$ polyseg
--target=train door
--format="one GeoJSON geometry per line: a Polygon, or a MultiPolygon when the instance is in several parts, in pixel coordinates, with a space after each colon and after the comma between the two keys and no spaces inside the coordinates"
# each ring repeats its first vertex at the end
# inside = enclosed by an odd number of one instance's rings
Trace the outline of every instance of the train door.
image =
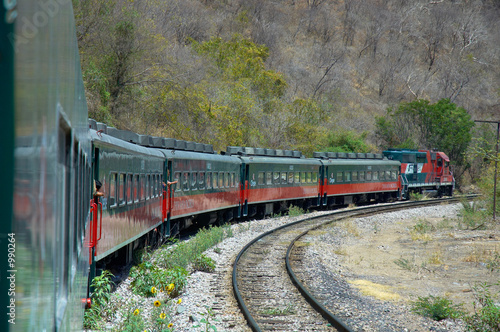
{"type": "Polygon", "coordinates": [[[435,178],[436,182],[440,182],[440,180],[443,175],[444,165],[444,161],[439,154],[437,154],[436,159],[436,174],[435,178]]]}
{"type": "Polygon", "coordinates": [[[321,205],[327,206],[327,178],[328,170],[327,172],[328,167],[322,164],[320,167],[319,175],[320,179],[319,184],[320,185],[319,190],[320,195],[322,195],[323,199],[321,205]]]}
{"type": "Polygon", "coordinates": [[[101,237],[102,233],[102,204],[99,197],[103,195],[99,191],[100,187],[99,174],[99,148],[93,146],[92,151],[92,170],[91,187],[92,197],[90,201],[90,206],[89,249],[90,276],[89,281],[93,279],[96,275],[96,270],[95,253],[97,244],[101,237]]]}
{"type": "Polygon", "coordinates": [[[55,263],[57,267],[56,272],[57,283],[56,284],[55,319],[57,328],[62,322],[67,302],[68,294],[70,266],[70,238],[71,216],[71,183],[72,179],[71,175],[72,165],[72,134],[71,127],[63,116],[60,117],[58,132],[57,168],[56,172],[59,176],[56,196],[58,199],[55,203],[57,207],[55,230],[56,256],[55,263]]]}
{"type": "Polygon", "coordinates": [[[248,188],[249,170],[249,165],[244,163],[242,163],[242,173],[240,187],[240,200],[242,207],[242,216],[247,216],[248,214],[248,194],[249,186],[248,188]]]}
{"type": "Polygon", "coordinates": [[[170,221],[174,204],[174,192],[175,190],[171,188],[173,172],[172,171],[172,161],[168,160],[165,164],[164,175],[163,174],[164,182],[162,193],[162,212],[163,226],[162,234],[166,236],[170,236],[170,221]]]}

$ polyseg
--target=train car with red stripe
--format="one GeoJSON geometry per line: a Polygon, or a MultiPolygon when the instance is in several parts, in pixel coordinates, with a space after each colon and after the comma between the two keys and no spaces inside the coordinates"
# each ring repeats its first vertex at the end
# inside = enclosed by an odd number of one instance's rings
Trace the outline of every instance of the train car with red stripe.
{"type": "Polygon", "coordinates": [[[4,255],[1,262],[0,331],[73,331],[82,330],[84,307],[81,300],[86,298],[88,282],[89,252],[87,245],[89,238],[90,164],[90,146],[87,121],[88,117],[72,7],[70,1],[46,2],[27,1],[2,1],[0,5],[0,93],[2,120],[0,124],[2,173],[0,246],[4,255]],[[52,3],[56,4],[57,14],[53,10],[52,3]]]}
{"type": "Polygon", "coordinates": [[[211,145],[137,134],[132,132],[109,127],[104,124],[89,120],[92,148],[93,180],[98,184],[91,202],[91,217],[90,262],[93,271],[97,261],[101,266],[114,258],[120,250],[126,261],[131,261],[133,250],[143,244],[157,242],[159,238],[175,235],[194,224],[205,226],[217,222],[226,222],[240,216],[240,160],[233,157],[215,154],[211,145]]]}
{"type": "Polygon", "coordinates": [[[151,230],[161,226],[163,221],[161,208],[164,155],[159,151],[132,143],[138,135],[134,133],[109,127],[104,129],[100,123],[98,128],[89,130],[92,144],[93,178],[98,184],[94,191],[100,193],[93,198],[96,209],[92,214],[92,228],[98,232],[97,236],[93,236],[91,241],[92,255],[96,261],[100,261],[124,247],[130,258],[134,247],[138,245],[136,241],[151,230]]]}
{"type": "Polygon", "coordinates": [[[172,234],[176,234],[180,231],[187,228],[193,224],[200,226],[206,226],[216,222],[224,223],[240,217],[240,194],[239,190],[240,176],[240,160],[229,156],[214,154],[212,145],[205,145],[191,142],[177,141],[177,149],[162,150],[166,159],[167,178],[173,182],[165,195],[171,203],[167,203],[167,219],[172,234]],[[182,150],[184,143],[186,150],[182,150]]]}
{"type": "Polygon", "coordinates": [[[330,207],[337,205],[342,205],[353,204],[373,201],[382,202],[401,198],[400,174],[400,163],[396,161],[390,160],[383,158],[381,154],[363,153],[333,153],[315,153],[314,156],[320,160],[322,164],[321,179],[320,183],[322,200],[322,205],[330,207]]]}
{"type": "Polygon", "coordinates": [[[241,160],[241,188],[242,216],[247,217],[257,216],[261,217],[284,211],[291,205],[297,206],[306,209],[320,205],[319,188],[318,182],[321,164],[317,159],[304,159],[299,151],[266,149],[262,148],[238,147],[228,147],[226,153],[234,156],[241,160]]]}
{"type": "Polygon", "coordinates": [[[455,180],[450,169],[450,161],[447,155],[443,152],[427,150],[393,149],[382,152],[389,159],[401,162],[402,186],[407,191],[422,194],[442,196],[445,195],[452,196],[455,185],[455,180]]]}

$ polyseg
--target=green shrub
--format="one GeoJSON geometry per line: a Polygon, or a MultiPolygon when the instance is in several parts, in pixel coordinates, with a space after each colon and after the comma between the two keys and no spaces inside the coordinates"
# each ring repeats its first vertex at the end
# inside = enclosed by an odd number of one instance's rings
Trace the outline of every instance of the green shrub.
{"type": "Polygon", "coordinates": [[[484,202],[476,201],[471,204],[467,201],[462,201],[462,209],[457,213],[460,218],[460,224],[464,224],[467,229],[475,229],[484,225],[489,218],[487,210],[483,208],[484,202]]]}
{"type": "Polygon", "coordinates": [[[440,297],[429,296],[427,297],[418,297],[418,300],[411,303],[412,307],[412,311],[422,316],[431,318],[432,319],[438,321],[449,318],[455,319],[463,316],[462,305],[455,305],[448,299],[440,297]]]}
{"type": "Polygon", "coordinates": [[[84,315],[84,327],[90,329],[99,329],[102,318],[105,313],[106,306],[110,299],[113,282],[111,280],[113,274],[107,270],[103,271],[101,275],[96,277],[92,280],[91,287],[93,291],[91,296],[92,304],[91,308],[85,310],[84,315]]]}
{"type": "Polygon", "coordinates": [[[193,268],[195,271],[199,271],[211,273],[215,272],[215,263],[213,259],[202,254],[198,257],[197,257],[193,263],[193,268]]]}
{"type": "Polygon", "coordinates": [[[425,220],[418,220],[418,222],[413,226],[413,230],[418,233],[423,234],[428,233],[426,232],[434,231],[435,229],[435,227],[429,221],[425,220]]]}
{"type": "Polygon", "coordinates": [[[156,290],[165,290],[169,284],[175,284],[175,289],[170,294],[171,297],[175,297],[179,295],[186,285],[188,273],[184,268],[176,267],[169,269],[162,269],[149,263],[143,263],[136,267],[132,268],[129,275],[133,278],[131,285],[132,290],[135,294],[151,297],[155,295],[156,290]]]}
{"type": "Polygon", "coordinates": [[[467,331],[481,332],[500,331],[500,306],[494,302],[493,296],[490,291],[491,284],[490,286],[484,283],[474,287],[474,293],[476,300],[474,303],[474,314],[466,316],[464,319],[467,325],[467,331]]]}
{"type": "Polygon", "coordinates": [[[424,199],[426,197],[422,194],[417,192],[410,192],[409,196],[411,201],[420,201],[424,199]]]}
{"type": "Polygon", "coordinates": [[[288,215],[291,217],[299,216],[304,214],[305,213],[304,209],[301,208],[297,206],[291,205],[288,212],[288,215]]]}
{"type": "Polygon", "coordinates": [[[131,332],[144,331],[145,325],[143,318],[139,309],[135,309],[134,311],[129,312],[123,324],[120,328],[120,331],[127,332],[131,332]]]}
{"type": "Polygon", "coordinates": [[[230,225],[226,225],[221,227],[211,227],[207,229],[201,229],[194,238],[188,241],[179,243],[170,250],[166,251],[159,259],[159,264],[166,268],[178,267],[187,268],[192,263],[206,250],[221,242],[226,238],[233,236],[230,225]]]}

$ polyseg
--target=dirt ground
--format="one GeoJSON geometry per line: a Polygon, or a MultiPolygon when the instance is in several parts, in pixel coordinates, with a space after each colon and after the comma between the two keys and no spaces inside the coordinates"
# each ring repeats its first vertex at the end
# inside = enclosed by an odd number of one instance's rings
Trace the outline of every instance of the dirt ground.
{"type": "MultiPolygon", "coordinates": [[[[376,217],[368,217],[362,220],[349,220],[338,226],[348,230],[349,237],[342,246],[334,249],[340,260],[340,264],[347,279],[364,294],[384,300],[406,302],[431,295],[449,298],[454,304],[463,303],[467,311],[472,311],[475,298],[474,287],[480,283],[494,284],[500,282],[500,229],[498,225],[486,230],[466,230],[464,225],[460,225],[459,219],[452,217],[441,218],[420,216],[421,217],[398,217],[393,220],[377,221],[376,217]]],[[[492,295],[500,290],[498,285],[491,288],[492,295]]]]}

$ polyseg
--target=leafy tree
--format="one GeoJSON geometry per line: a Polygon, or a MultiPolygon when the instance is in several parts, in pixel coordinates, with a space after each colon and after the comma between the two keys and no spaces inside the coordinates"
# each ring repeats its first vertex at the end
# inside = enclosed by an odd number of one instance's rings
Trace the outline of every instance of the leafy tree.
{"type": "Polygon", "coordinates": [[[313,99],[303,99],[297,98],[294,102],[287,106],[287,112],[290,117],[286,120],[288,124],[285,140],[290,143],[293,148],[301,151],[307,155],[312,155],[312,152],[317,151],[324,141],[326,134],[326,130],[322,125],[327,119],[327,114],[323,108],[313,99]]]}
{"type": "Polygon", "coordinates": [[[471,129],[474,125],[471,117],[464,108],[458,107],[447,99],[443,99],[434,104],[422,99],[411,102],[403,102],[395,108],[389,108],[385,117],[377,117],[376,122],[376,134],[383,148],[393,147],[398,148],[424,148],[445,151],[454,165],[464,165],[464,154],[471,140],[471,129]]]}
{"type": "Polygon", "coordinates": [[[359,152],[366,153],[370,152],[375,151],[375,147],[367,143],[368,132],[364,132],[360,134],[352,131],[346,130],[336,130],[328,133],[327,142],[327,146],[324,150],[328,152],[359,152]]]}

